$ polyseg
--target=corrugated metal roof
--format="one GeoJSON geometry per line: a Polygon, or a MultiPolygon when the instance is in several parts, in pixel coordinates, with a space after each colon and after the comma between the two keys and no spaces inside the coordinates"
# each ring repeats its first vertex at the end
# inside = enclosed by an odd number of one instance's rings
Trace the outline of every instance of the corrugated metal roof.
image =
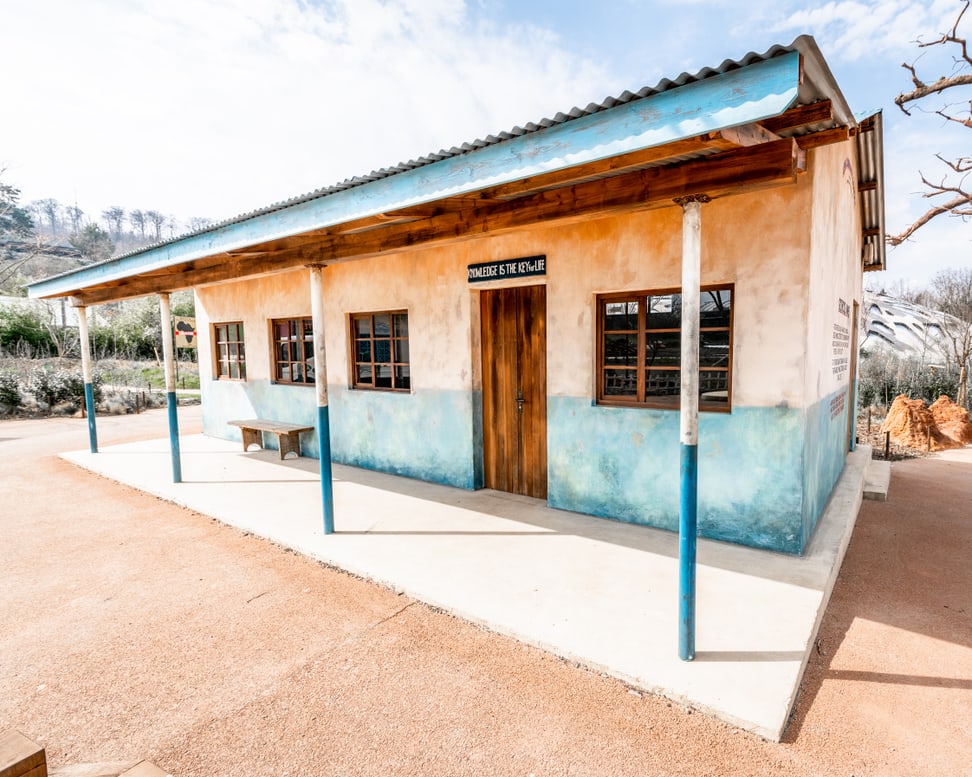
{"type": "MultiPolygon", "coordinates": [[[[788,46],[775,45],[762,53],[750,52],[738,59],[726,59],[718,67],[706,67],[694,73],[684,72],[674,79],[664,78],[652,86],[643,87],[636,92],[625,91],[616,96],[610,96],[598,103],[591,102],[584,108],[575,107],[566,112],[560,112],[551,118],[546,118],[455,146],[368,173],[211,224],[205,227],[113,257],[109,262],[135,255],[194,236],[207,233],[312,200],[324,197],[484,148],[622,105],[726,73],[797,50],[803,56],[805,77],[799,88],[798,104],[810,104],[822,100],[832,101],[836,124],[854,125],[853,116],[813,38],[801,35],[788,46]]],[[[813,125],[780,134],[787,135],[803,134],[827,128],[831,125],[813,125]]]]}
{"type": "Polygon", "coordinates": [[[886,245],[885,224],[883,154],[883,128],[881,111],[861,120],[856,140],[858,155],[858,183],[860,198],[863,237],[862,252],[862,264],[865,271],[886,270],[886,245]]]}

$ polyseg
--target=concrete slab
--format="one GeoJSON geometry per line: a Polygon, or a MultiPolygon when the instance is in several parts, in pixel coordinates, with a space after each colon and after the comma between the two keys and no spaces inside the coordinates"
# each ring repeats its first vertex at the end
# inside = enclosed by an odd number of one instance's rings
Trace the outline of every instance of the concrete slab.
{"type": "Polygon", "coordinates": [[[863,493],[863,498],[875,501],[886,501],[891,477],[891,462],[871,459],[866,469],[863,493]]]}
{"type": "Polygon", "coordinates": [[[701,540],[697,581],[697,659],[689,664],[677,658],[678,562],[675,534],[551,509],[538,500],[487,490],[470,492],[339,465],[334,465],[336,534],[323,535],[316,459],[279,460],[274,451],[241,452],[238,443],[196,435],[181,438],[183,484],[172,484],[167,440],[156,440],[65,454],[73,463],[253,533],[560,656],[700,710],[772,740],[781,738],[860,506],[870,448],[861,445],[851,456],[803,558],[701,540]]]}

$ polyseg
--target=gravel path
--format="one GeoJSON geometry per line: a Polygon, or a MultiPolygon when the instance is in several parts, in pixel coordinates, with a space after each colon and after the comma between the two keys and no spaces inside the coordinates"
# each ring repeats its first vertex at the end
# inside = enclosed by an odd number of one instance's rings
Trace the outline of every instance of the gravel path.
{"type": "MultiPolygon", "coordinates": [[[[866,503],[823,624],[793,721],[782,744],[776,745],[481,629],[186,510],[77,470],[54,453],[86,446],[86,430],[81,420],[0,421],[0,731],[14,726],[46,747],[50,765],[150,759],[178,777],[334,775],[972,775],[972,563],[972,460],[932,458],[895,463],[888,503],[866,503]]],[[[98,421],[101,444],[166,435],[164,410],[98,421]]],[[[198,408],[184,408],[179,417],[184,433],[199,432],[198,408]]]]}

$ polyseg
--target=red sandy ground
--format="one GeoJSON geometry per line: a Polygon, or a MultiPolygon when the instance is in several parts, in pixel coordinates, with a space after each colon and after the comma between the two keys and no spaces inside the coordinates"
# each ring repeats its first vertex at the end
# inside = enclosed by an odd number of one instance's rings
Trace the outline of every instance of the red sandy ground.
{"type": "MultiPolygon", "coordinates": [[[[479,628],[183,509],[76,469],[53,454],[87,446],[83,420],[0,421],[0,549],[0,731],[14,726],[46,747],[50,765],[150,759],[178,777],[334,775],[970,775],[972,696],[972,456],[961,462],[932,458],[895,463],[888,503],[865,503],[784,743],[776,745],[479,628]]],[[[101,443],[166,434],[164,410],[101,420],[101,443]]],[[[198,431],[198,410],[183,413],[183,431],[198,431]]]]}

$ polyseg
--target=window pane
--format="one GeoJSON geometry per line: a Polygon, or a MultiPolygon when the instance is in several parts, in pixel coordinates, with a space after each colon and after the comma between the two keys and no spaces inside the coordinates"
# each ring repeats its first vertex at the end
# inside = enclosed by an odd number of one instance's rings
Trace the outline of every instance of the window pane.
{"type": "Polygon", "coordinates": [[[708,332],[700,332],[700,353],[699,357],[700,367],[729,367],[729,330],[724,331],[708,332]]]}
{"type": "Polygon", "coordinates": [[[648,304],[647,329],[654,329],[679,328],[681,315],[681,295],[676,293],[649,297],[648,304]]]}
{"type": "Polygon", "coordinates": [[[369,336],[371,332],[371,321],[370,317],[356,317],[353,319],[354,323],[354,329],[357,336],[369,336]]]}
{"type": "MultiPolygon", "coordinates": [[[[391,341],[386,339],[378,340],[374,340],[374,362],[380,362],[387,363],[391,362],[391,341]]],[[[376,333],[377,331],[377,324],[376,326],[376,333]]]]}
{"type": "Polygon", "coordinates": [[[680,391],[680,381],[679,383],[680,372],[676,370],[648,370],[646,373],[646,395],[651,396],[677,396],[680,391]]]}
{"type": "Polygon", "coordinates": [[[218,358],[223,361],[226,361],[228,358],[228,346],[225,344],[220,344],[218,350],[219,355],[218,358]]]}
{"type": "Polygon", "coordinates": [[[239,346],[239,354],[241,361],[246,359],[245,358],[245,346],[243,342],[240,342],[239,346]]]}
{"type": "Polygon", "coordinates": [[[358,383],[370,385],[372,384],[372,366],[369,364],[356,364],[356,378],[355,382],[358,383]]]}
{"type": "Polygon", "coordinates": [[[728,289],[705,291],[701,293],[700,304],[700,315],[701,327],[729,327],[730,323],[731,297],[732,292],[728,289]]]}
{"type": "Polygon", "coordinates": [[[375,375],[374,384],[376,388],[392,388],[392,369],[391,365],[385,364],[375,364],[375,375]]]}
{"type": "Polygon", "coordinates": [[[397,366],[395,369],[395,387],[402,389],[410,389],[410,368],[407,366],[397,366]]]}
{"type": "Polygon", "coordinates": [[[303,340],[313,340],[313,324],[312,319],[302,319],[303,329],[303,340]]]}
{"type": "Polygon", "coordinates": [[[241,362],[239,366],[240,374],[240,379],[245,381],[246,377],[246,366],[245,362],[241,362]]]}
{"type": "Polygon", "coordinates": [[[394,361],[399,364],[408,364],[409,360],[409,345],[408,340],[394,340],[394,361]]]}
{"type": "Polygon", "coordinates": [[[393,317],[393,334],[397,337],[408,337],[408,319],[407,314],[395,314],[393,317]]]}
{"type": "Polygon", "coordinates": [[[278,361],[281,361],[285,362],[289,360],[289,348],[287,342],[282,343],[278,344],[278,352],[277,357],[278,361]]]}
{"type": "Polygon", "coordinates": [[[376,337],[381,335],[386,336],[390,335],[390,317],[388,314],[374,315],[374,331],[376,337]]]}
{"type": "Polygon", "coordinates": [[[305,361],[314,357],[314,346],[313,342],[307,342],[305,341],[303,345],[303,357],[305,361]]]}
{"type": "Polygon", "coordinates": [[[290,365],[285,363],[281,364],[278,364],[277,371],[277,380],[286,382],[290,382],[290,365]]]}
{"type": "Polygon", "coordinates": [[[239,371],[239,367],[238,363],[234,362],[229,364],[229,369],[228,373],[230,378],[237,379],[240,377],[239,371]]]}
{"type": "Polygon", "coordinates": [[[278,321],[275,325],[275,339],[280,340],[287,340],[289,335],[289,326],[287,321],[278,321]]]}
{"type": "Polygon", "coordinates": [[[611,331],[636,330],[638,318],[638,301],[622,301],[620,302],[609,302],[605,304],[604,317],[604,331],[611,331]]]}
{"type": "Polygon", "coordinates": [[[604,394],[611,396],[637,396],[637,370],[633,369],[607,369],[604,373],[604,394]]]}
{"type": "Polygon", "coordinates": [[[703,370],[699,375],[699,398],[704,402],[714,402],[729,403],[729,373],[721,371],[717,372],[710,372],[703,370]]]}
{"type": "Polygon", "coordinates": [[[653,367],[667,366],[676,367],[680,366],[681,353],[680,348],[680,332],[661,333],[649,332],[646,337],[646,366],[653,367]]]}
{"type": "Polygon", "coordinates": [[[229,344],[228,349],[228,358],[232,361],[237,361],[239,357],[238,349],[239,347],[237,343],[234,342],[229,344]]]}
{"type": "Polygon", "coordinates": [[[371,344],[369,340],[358,340],[356,343],[356,361],[372,361],[371,352],[371,344]]]}
{"type": "Polygon", "coordinates": [[[605,336],[604,357],[605,365],[613,366],[620,365],[629,365],[633,366],[637,364],[637,350],[638,334],[609,334],[605,336]]]}

